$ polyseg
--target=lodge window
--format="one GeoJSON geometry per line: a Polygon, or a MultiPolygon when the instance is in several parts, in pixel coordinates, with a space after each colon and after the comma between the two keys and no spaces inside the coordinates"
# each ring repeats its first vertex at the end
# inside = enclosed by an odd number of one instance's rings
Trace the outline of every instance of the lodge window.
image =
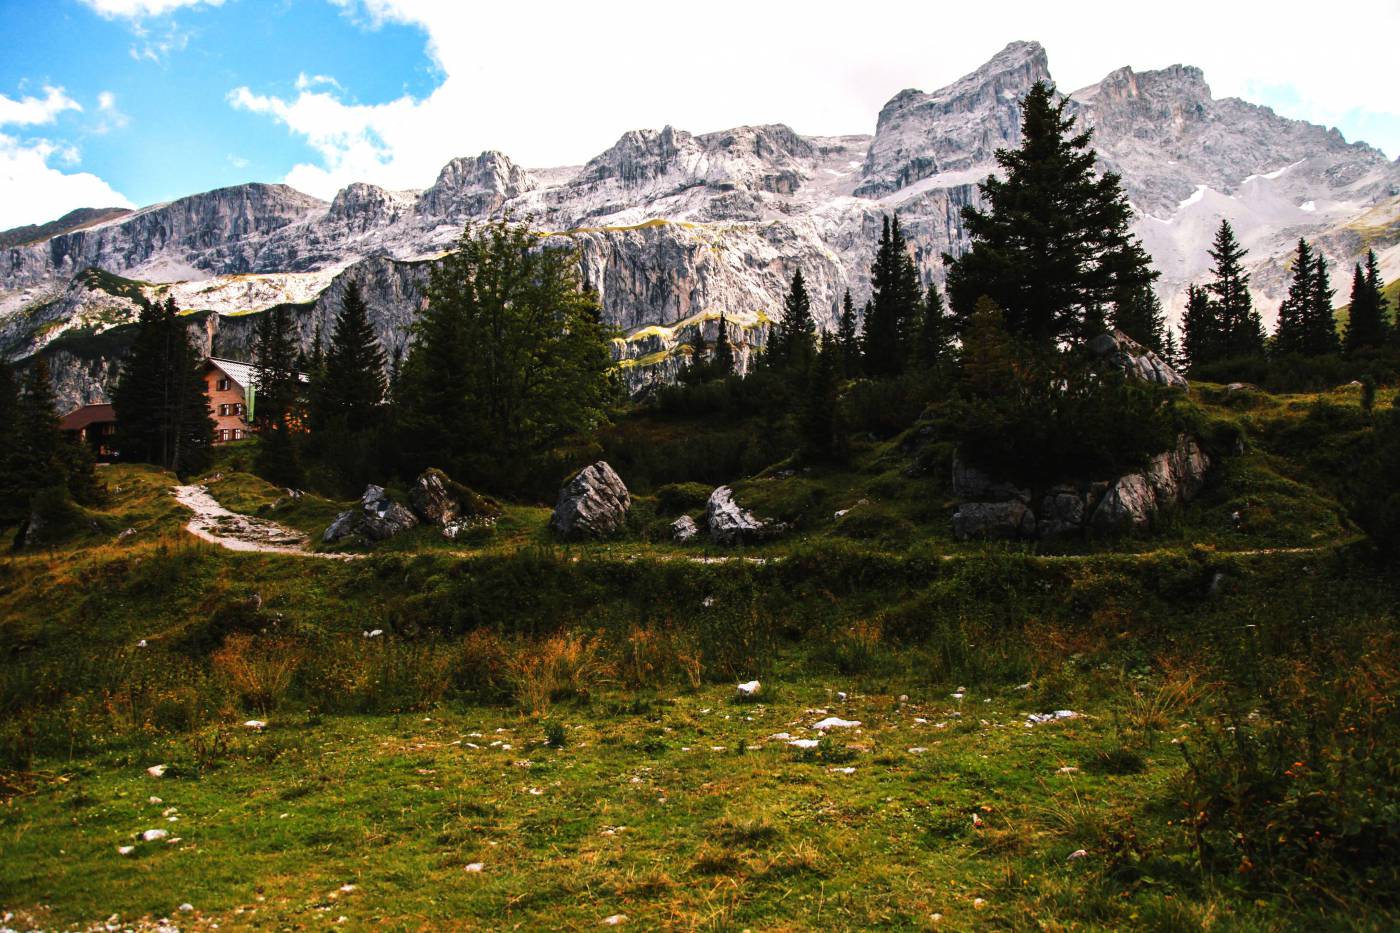
{"type": "Polygon", "coordinates": [[[227,430],[221,428],[218,432],[218,440],[223,441],[227,440],[227,430]]]}
{"type": "Polygon", "coordinates": [[[222,378],[217,381],[217,391],[227,391],[229,388],[229,379],[225,378],[222,378]]]}

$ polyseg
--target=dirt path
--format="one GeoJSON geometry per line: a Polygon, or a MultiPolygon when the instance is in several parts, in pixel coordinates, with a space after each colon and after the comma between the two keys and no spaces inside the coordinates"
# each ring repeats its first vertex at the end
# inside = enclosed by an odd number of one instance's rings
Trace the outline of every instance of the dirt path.
{"type": "Polygon", "coordinates": [[[221,506],[204,485],[173,486],[172,493],[176,500],[195,513],[186,527],[195,536],[233,551],[243,552],[284,554],[342,560],[353,559],[364,555],[320,552],[310,550],[307,535],[275,522],[233,512],[221,506]]]}
{"type": "MultiPolygon", "coordinates": [[[[186,527],[193,535],[233,551],[282,554],[338,560],[353,560],[369,556],[362,553],[319,552],[311,550],[307,535],[278,523],[233,512],[220,505],[203,485],[173,486],[174,498],[193,512],[194,516],[186,527]]],[[[1343,541],[1314,546],[1265,548],[1215,552],[1220,556],[1242,557],[1320,553],[1333,549],[1348,542],[1343,541]]],[[[681,560],[702,564],[720,564],[738,561],[760,564],[783,561],[783,556],[762,557],[745,555],[713,556],[664,555],[657,558],[663,560],[681,560]]],[[[1031,555],[1036,560],[1051,563],[1072,563],[1104,558],[1106,554],[1072,554],[1068,555],[1031,555]]],[[[1142,558],[1168,552],[1160,549],[1146,552],[1124,552],[1117,556],[1142,558]]],[[[940,559],[947,562],[977,558],[977,554],[944,554],[940,559]]],[[[474,556],[472,552],[452,552],[463,558],[474,556]]]]}

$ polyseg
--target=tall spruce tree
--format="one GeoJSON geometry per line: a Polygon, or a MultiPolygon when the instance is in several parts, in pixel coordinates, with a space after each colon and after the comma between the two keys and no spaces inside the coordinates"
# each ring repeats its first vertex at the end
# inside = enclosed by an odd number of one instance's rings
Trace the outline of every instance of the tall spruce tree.
{"type": "Polygon", "coordinates": [[[802,451],[805,459],[820,461],[833,459],[839,450],[837,411],[838,395],[841,378],[842,354],[838,341],[829,334],[823,333],[812,367],[808,388],[801,398],[801,417],[802,451]]]}
{"type": "Polygon", "coordinates": [[[919,365],[928,371],[941,372],[951,358],[953,334],[952,322],[947,312],[942,296],[934,285],[930,285],[921,306],[921,321],[916,343],[915,356],[919,365]]]}
{"type": "Polygon", "coordinates": [[[727,319],[723,311],[721,311],[718,326],[713,363],[713,368],[717,377],[722,379],[733,374],[735,369],[735,361],[733,347],[729,339],[727,319]]]}
{"type": "Polygon", "coordinates": [[[297,486],[301,481],[300,457],[294,435],[302,419],[302,390],[296,364],[297,349],[289,318],[285,310],[279,307],[265,312],[256,325],[255,332],[253,379],[255,385],[253,413],[260,435],[257,458],[257,472],[271,482],[286,486],[297,486]]]}
{"type": "Polygon", "coordinates": [[[407,469],[439,466],[459,480],[506,492],[522,490],[544,455],[569,435],[593,429],[604,420],[610,393],[611,352],[596,295],[581,286],[576,252],[542,246],[528,228],[503,220],[465,228],[456,246],[432,271],[428,292],[429,303],[414,325],[416,340],[403,367],[398,390],[400,445],[407,469]]]}
{"type": "Polygon", "coordinates": [[[181,474],[197,471],[208,463],[212,450],[214,426],[203,374],[203,358],[195,349],[172,296],[164,304],[143,303],[133,343],[123,362],[111,397],[118,425],[118,445],[124,459],[153,463],[181,474]]]}
{"type": "MultiPolygon", "coordinates": [[[[0,527],[7,526],[24,518],[25,504],[21,497],[18,445],[12,441],[0,447],[0,527]]],[[[18,428],[19,400],[19,386],[12,367],[0,357],[0,437],[15,439],[18,428]]]]}
{"type": "Polygon", "coordinates": [[[811,312],[811,302],[800,267],[794,274],[789,291],[785,299],[783,317],[774,328],[765,352],[765,360],[770,368],[780,371],[803,371],[811,364],[816,348],[816,324],[811,312]]]}
{"type": "Polygon", "coordinates": [[[1220,343],[1219,358],[1236,359],[1262,354],[1265,342],[1262,320],[1253,306],[1248,286],[1250,277],[1244,270],[1240,260],[1248,253],[1238,242],[1228,220],[1222,220],[1209,253],[1214,263],[1211,280],[1205,287],[1212,297],[1211,309],[1216,318],[1220,343]]]}
{"type": "Polygon", "coordinates": [[[1190,368],[1197,368],[1218,360],[1222,354],[1223,337],[1216,310],[1207,291],[1193,283],[1188,286],[1186,307],[1183,320],[1182,351],[1190,368]]]}
{"type": "Polygon", "coordinates": [[[1303,342],[1303,352],[1310,356],[1319,356],[1337,353],[1340,349],[1340,342],[1337,332],[1334,310],[1335,291],[1330,285],[1330,276],[1324,255],[1319,250],[1315,255],[1312,276],[1312,287],[1302,320],[1303,342]]]}
{"type": "Polygon", "coordinates": [[[1386,301],[1374,250],[1368,250],[1365,268],[1360,264],[1356,265],[1351,294],[1349,320],[1345,338],[1345,349],[1348,354],[1354,354],[1364,350],[1377,348],[1384,345],[1386,337],[1386,301]]]}
{"type": "Polygon", "coordinates": [[[844,292],[838,320],[837,341],[841,352],[843,375],[848,378],[859,375],[862,369],[861,349],[855,310],[849,289],[844,292]]]}
{"type": "Polygon", "coordinates": [[[1084,340],[1103,324],[1105,310],[1118,297],[1150,285],[1157,275],[1129,228],[1133,213],[1115,172],[1096,173],[1091,131],[1074,132],[1074,119],[1066,115],[1067,99],[1058,99],[1052,85],[1040,80],[1030,89],[1022,103],[1022,146],[996,152],[1004,178],[990,177],[979,186],[986,210],[970,205],[963,208],[964,222],[972,241],[970,250],[957,259],[947,255],[949,300],[960,329],[967,327],[979,298],[986,296],[1002,309],[1008,331],[1041,351],[1053,350],[1060,342],[1084,340]]]}
{"type": "Polygon", "coordinates": [[[1154,288],[1149,284],[1140,286],[1117,298],[1114,303],[1113,326],[1140,344],[1160,354],[1165,348],[1165,317],[1154,288]]]}
{"type": "Polygon", "coordinates": [[[1281,355],[1302,354],[1305,348],[1304,320],[1311,300],[1313,285],[1314,255],[1310,246],[1305,239],[1300,238],[1296,247],[1289,290],[1280,307],[1274,338],[1274,352],[1281,355]]]}
{"type": "Polygon", "coordinates": [[[343,294],[340,313],[335,322],[328,351],[324,355],[324,370],[318,374],[314,364],[319,351],[312,349],[312,405],[311,420],[313,427],[320,427],[339,420],[347,424],[367,425],[375,422],[377,409],[384,401],[388,386],[387,358],[370,322],[367,309],[357,284],[351,281],[343,294]]]}
{"type": "Polygon", "coordinates": [[[60,455],[62,437],[59,428],[56,397],[52,385],[49,364],[43,355],[35,357],[26,374],[23,391],[18,400],[15,431],[9,442],[15,445],[14,463],[16,470],[15,481],[21,495],[26,498],[41,489],[65,483],[60,455]]]}
{"type": "Polygon", "coordinates": [[[922,297],[918,274],[900,226],[899,220],[896,216],[884,220],[876,255],[872,268],[872,298],[868,304],[864,322],[863,351],[866,373],[875,376],[889,376],[901,373],[909,357],[909,340],[919,322],[919,305],[922,297]]]}

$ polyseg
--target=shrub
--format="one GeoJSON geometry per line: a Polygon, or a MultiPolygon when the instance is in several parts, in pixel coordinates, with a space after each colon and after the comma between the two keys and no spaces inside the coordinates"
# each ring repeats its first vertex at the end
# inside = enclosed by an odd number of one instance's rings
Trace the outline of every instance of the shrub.
{"type": "Polygon", "coordinates": [[[1400,899],[1400,792],[1393,777],[1400,769],[1400,668],[1396,664],[1396,637],[1391,633],[1366,641],[1357,657],[1314,649],[1309,656],[1278,664],[1259,679],[1264,708],[1248,714],[1231,708],[1201,723],[1200,739],[1181,747],[1188,766],[1184,789],[1196,851],[1203,869],[1239,876],[1256,886],[1296,892],[1298,885],[1393,903],[1400,899]]]}
{"type": "Polygon", "coordinates": [[[659,512],[667,516],[675,516],[704,508],[713,489],[710,485],[694,482],[666,484],[656,489],[655,494],[659,512]]]}
{"type": "Polygon", "coordinates": [[[555,635],[522,650],[511,660],[510,678],[517,701],[535,715],[546,713],[554,701],[585,696],[609,673],[601,657],[599,639],[570,632],[555,635]]]}
{"type": "Polygon", "coordinates": [[[301,645],[286,638],[257,637],[245,634],[236,634],[228,637],[221,648],[212,655],[211,659],[214,669],[227,680],[228,684],[244,702],[261,712],[266,713],[276,708],[289,689],[304,657],[301,645]]]}
{"type": "Polygon", "coordinates": [[[703,665],[699,649],[692,638],[670,626],[645,628],[633,625],[622,639],[618,649],[618,668],[622,683],[631,688],[647,687],[654,688],[681,680],[693,689],[700,687],[703,665]]]}
{"type": "Polygon", "coordinates": [[[465,697],[483,702],[499,702],[510,697],[509,670],[510,658],[508,646],[500,636],[488,629],[477,629],[467,633],[456,646],[456,661],[453,673],[453,685],[456,691],[465,697]]]}

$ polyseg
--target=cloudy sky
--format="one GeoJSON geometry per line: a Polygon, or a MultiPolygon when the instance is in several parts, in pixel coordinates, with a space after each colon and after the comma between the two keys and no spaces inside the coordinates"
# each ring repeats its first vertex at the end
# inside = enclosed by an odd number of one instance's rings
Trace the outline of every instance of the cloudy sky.
{"type": "Polygon", "coordinates": [[[1078,88],[1125,64],[1141,70],[1182,62],[1202,66],[1216,96],[1240,96],[1294,117],[1338,127],[1346,135],[1400,156],[1400,95],[1395,94],[1400,0],[1337,0],[1298,16],[1279,3],[1180,0],[1159,4],[865,0],[826,7],[812,2],[711,0],[696,6],[627,0],[493,3],[449,0],[0,0],[0,229],[52,219],[75,207],[144,204],[245,181],[282,181],[324,198],[357,179],[393,188],[425,187],[448,159],[493,147],[528,166],[579,164],[609,146],[624,130],[669,124],[700,133],[746,123],[783,122],[806,134],[869,133],[882,104],[903,87],[933,90],[972,70],[1014,39],[1040,40],[1062,91],[1078,88]]]}

